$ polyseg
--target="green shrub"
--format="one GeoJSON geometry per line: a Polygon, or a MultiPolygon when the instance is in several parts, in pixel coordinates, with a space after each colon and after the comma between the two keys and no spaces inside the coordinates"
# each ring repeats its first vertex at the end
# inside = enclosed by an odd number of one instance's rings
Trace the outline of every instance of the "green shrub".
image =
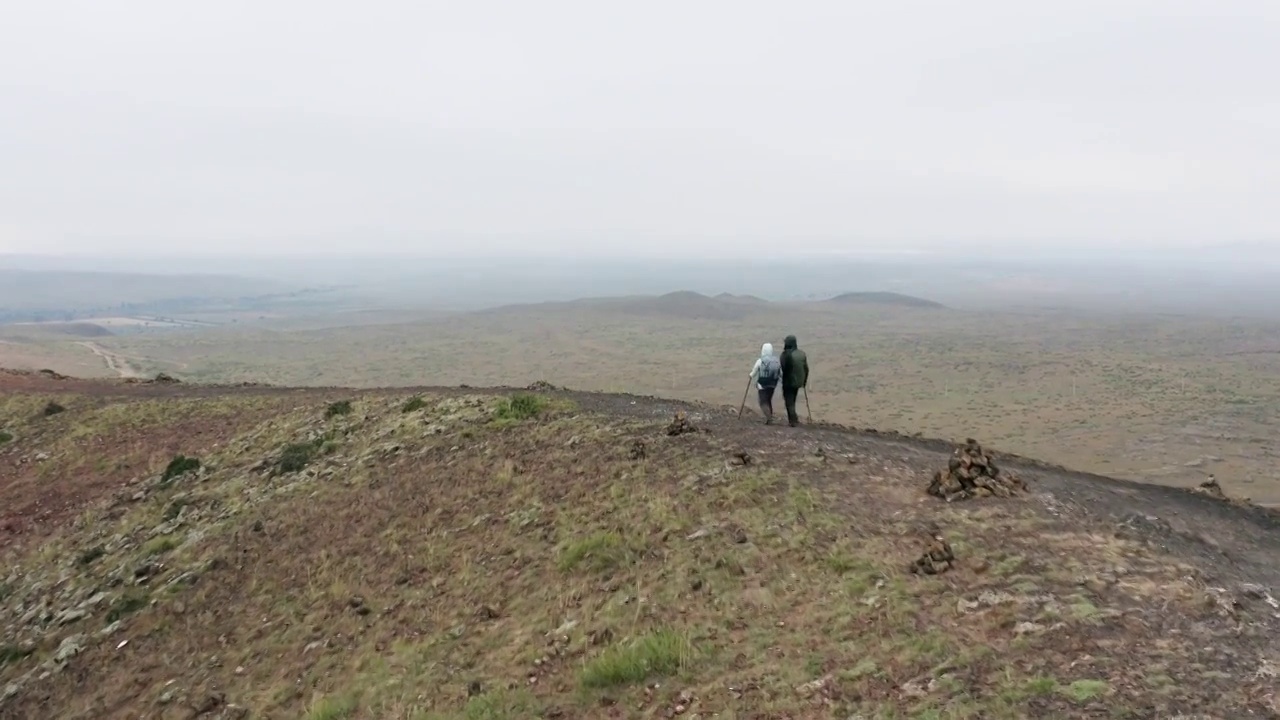
{"type": "Polygon", "coordinates": [[[201,467],[201,463],[199,459],[194,457],[189,457],[179,454],[173,458],[167,466],[162,476],[162,482],[166,483],[180,476],[197,470],[201,467]]]}
{"type": "Polygon", "coordinates": [[[25,649],[15,645],[2,645],[0,648],[0,668],[7,664],[20,662],[34,652],[34,648],[29,649],[25,649]]]}
{"type": "Polygon", "coordinates": [[[100,545],[84,551],[80,555],[77,560],[78,564],[82,566],[86,566],[91,564],[102,557],[106,554],[105,548],[100,545]]]}
{"type": "Polygon", "coordinates": [[[43,415],[47,417],[64,412],[67,409],[54,401],[50,401],[43,410],[43,415]]]}
{"type": "Polygon", "coordinates": [[[106,615],[105,622],[109,625],[146,607],[150,601],[146,593],[138,590],[129,590],[116,599],[106,615]]]}
{"type": "Polygon", "coordinates": [[[414,397],[407,401],[402,408],[402,413],[410,413],[425,408],[427,404],[423,398],[419,397],[414,397]]]}
{"type": "Polygon", "coordinates": [[[295,443],[286,446],[282,451],[277,464],[278,473],[289,473],[301,471],[312,461],[318,449],[316,443],[295,443]]]}
{"type": "Polygon", "coordinates": [[[0,444],[11,442],[15,438],[12,434],[6,431],[0,431],[0,444]]]}
{"type": "Polygon", "coordinates": [[[342,416],[349,415],[352,411],[351,401],[346,400],[331,403],[327,408],[325,414],[326,419],[332,418],[336,416],[342,416]]]}
{"type": "Polygon", "coordinates": [[[547,402],[545,398],[535,395],[520,393],[503,400],[497,409],[496,416],[500,419],[506,420],[521,421],[535,417],[543,410],[547,402]]]}

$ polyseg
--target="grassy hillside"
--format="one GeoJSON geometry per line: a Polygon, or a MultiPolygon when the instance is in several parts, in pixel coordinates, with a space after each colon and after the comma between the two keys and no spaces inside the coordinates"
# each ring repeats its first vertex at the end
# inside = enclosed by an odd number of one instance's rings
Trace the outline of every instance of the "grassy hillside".
{"type": "Polygon", "coordinates": [[[1269,692],[1276,623],[1264,589],[1240,590],[1240,581],[1271,582],[1264,563],[1249,563],[1235,539],[1260,532],[1242,509],[1192,495],[1122,496],[1086,480],[1025,469],[1029,493],[948,503],[924,494],[930,472],[946,465],[946,455],[921,445],[821,428],[794,430],[742,423],[721,411],[629,397],[548,392],[220,389],[87,383],[19,377],[0,398],[6,440],[0,450],[0,536],[7,575],[0,578],[0,718],[371,718],[686,717],[903,718],[1151,717],[1191,708],[1234,718],[1275,712],[1269,692]],[[1160,521],[1114,517],[1138,506],[1155,513],[1171,496],[1183,519],[1203,515],[1209,525],[1152,536],[1160,521]],[[931,541],[933,524],[955,552],[955,566],[932,575],[908,571],[931,541]],[[1237,560],[1225,563],[1189,537],[1208,528],[1237,560]],[[676,410],[709,432],[667,433],[676,410]]]}

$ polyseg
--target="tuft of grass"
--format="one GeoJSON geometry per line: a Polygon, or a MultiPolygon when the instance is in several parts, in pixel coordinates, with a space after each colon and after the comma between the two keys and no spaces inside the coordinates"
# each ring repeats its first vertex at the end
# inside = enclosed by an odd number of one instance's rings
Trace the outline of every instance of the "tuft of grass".
{"type": "Polygon", "coordinates": [[[498,406],[495,414],[498,419],[513,421],[522,421],[538,416],[547,405],[547,400],[540,396],[524,393],[518,393],[502,401],[498,406]]]}
{"type": "Polygon", "coordinates": [[[349,415],[352,411],[352,403],[348,400],[342,400],[330,404],[327,408],[325,414],[326,419],[332,418],[338,416],[342,416],[349,415]]]}
{"type": "Polygon", "coordinates": [[[11,442],[15,438],[12,434],[6,431],[0,431],[0,444],[11,442]]]}
{"type": "Polygon", "coordinates": [[[1058,688],[1058,692],[1068,698],[1078,703],[1084,703],[1106,694],[1109,688],[1108,684],[1102,680],[1077,680],[1066,686],[1058,688]]]}
{"type": "Polygon", "coordinates": [[[201,467],[201,461],[195,457],[190,457],[180,454],[174,457],[165,468],[161,479],[163,483],[167,483],[178,477],[197,470],[201,467]]]}
{"type": "Polygon", "coordinates": [[[464,709],[463,715],[466,720],[507,720],[511,718],[537,717],[538,706],[532,695],[525,691],[496,691],[491,693],[486,693],[469,699],[464,709]]]}
{"type": "Polygon", "coordinates": [[[314,703],[308,711],[305,720],[343,720],[353,717],[359,708],[359,699],[353,693],[339,696],[323,698],[314,703]]]}
{"type": "Polygon", "coordinates": [[[114,601],[105,617],[105,622],[109,625],[145,608],[150,602],[149,596],[143,591],[134,589],[126,592],[114,601]]]}
{"type": "Polygon", "coordinates": [[[621,535],[615,532],[599,532],[584,539],[568,543],[562,548],[558,562],[558,566],[561,571],[568,572],[580,567],[597,572],[602,572],[614,569],[624,564],[630,556],[630,550],[621,535]]]}
{"type": "Polygon", "coordinates": [[[65,412],[66,408],[54,401],[50,401],[43,409],[43,415],[47,417],[50,416],[65,412]]]}
{"type": "Polygon", "coordinates": [[[687,664],[693,650],[687,638],[671,629],[661,629],[609,649],[585,665],[581,675],[581,682],[586,688],[600,689],[638,683],[655,676],[669,676],[677,673],[687,664]]]}
{"type": "Polygon", "coordinates": [[[1100,613],[1099,609],[1092,603],[1084,599],[1080,599],[1070,605],[1070,609],[1073,616],[1077,619],[1083,621],[1089,621],[1095,619],[1100,613]]]}
{"type": "Polygon", "coordinates": [[[167,535],[154,538],[143,545],[142,551],[143,557],[152,557],[166,553],[176,548],[179,543],[173,536],[167,535]]]}
{"type": "Polygon", "coordinates": [[[405,403],[401,410],[402,413],[411,413],[422,409],[427,406],[427,402],[421,397],[415,396],[405,403]]]}

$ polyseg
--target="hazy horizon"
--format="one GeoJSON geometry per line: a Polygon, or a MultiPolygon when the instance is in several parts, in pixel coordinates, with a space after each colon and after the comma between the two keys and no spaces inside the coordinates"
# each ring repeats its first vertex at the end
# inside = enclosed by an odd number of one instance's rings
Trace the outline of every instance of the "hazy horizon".
{"type": "Polygon", "coordinates": [[[844,249],[1007,252],[1028,244],[1047,250],[1155,252],[1245,243],[1280,248],[1280,91],[1265,69],[1280,64],[1274,33],[1280,6],[1260,0],[1079,2],[1054,6],[999,0],[852,5],[825,0],[790,6],[785,14],[761,3],[648,3],[642,11],[573,0],[533,6],[380,2],[361,4],[232,1],[194,8],[147,0],[79,2],[15,5],[0,32],[0,253],[149,254],[184,245],[226,255],[354,252],[495,256],[529,251],[561,256],[763,257],[788,251],[816,256],[844,249]]]}

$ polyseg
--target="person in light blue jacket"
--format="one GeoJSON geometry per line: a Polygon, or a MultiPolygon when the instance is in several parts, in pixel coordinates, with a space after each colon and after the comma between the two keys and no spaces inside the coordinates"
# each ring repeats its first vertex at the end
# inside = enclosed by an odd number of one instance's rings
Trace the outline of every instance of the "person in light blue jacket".
{"type": "Polygon", "coordinates": [[[758,402],[766,424],[771,424],[773,412],[772,399],[782,374],[780,361],[773,353],[772,343],[763,343],[761,352],[748,376],[756,381],[758,392],[758,402]]]}

